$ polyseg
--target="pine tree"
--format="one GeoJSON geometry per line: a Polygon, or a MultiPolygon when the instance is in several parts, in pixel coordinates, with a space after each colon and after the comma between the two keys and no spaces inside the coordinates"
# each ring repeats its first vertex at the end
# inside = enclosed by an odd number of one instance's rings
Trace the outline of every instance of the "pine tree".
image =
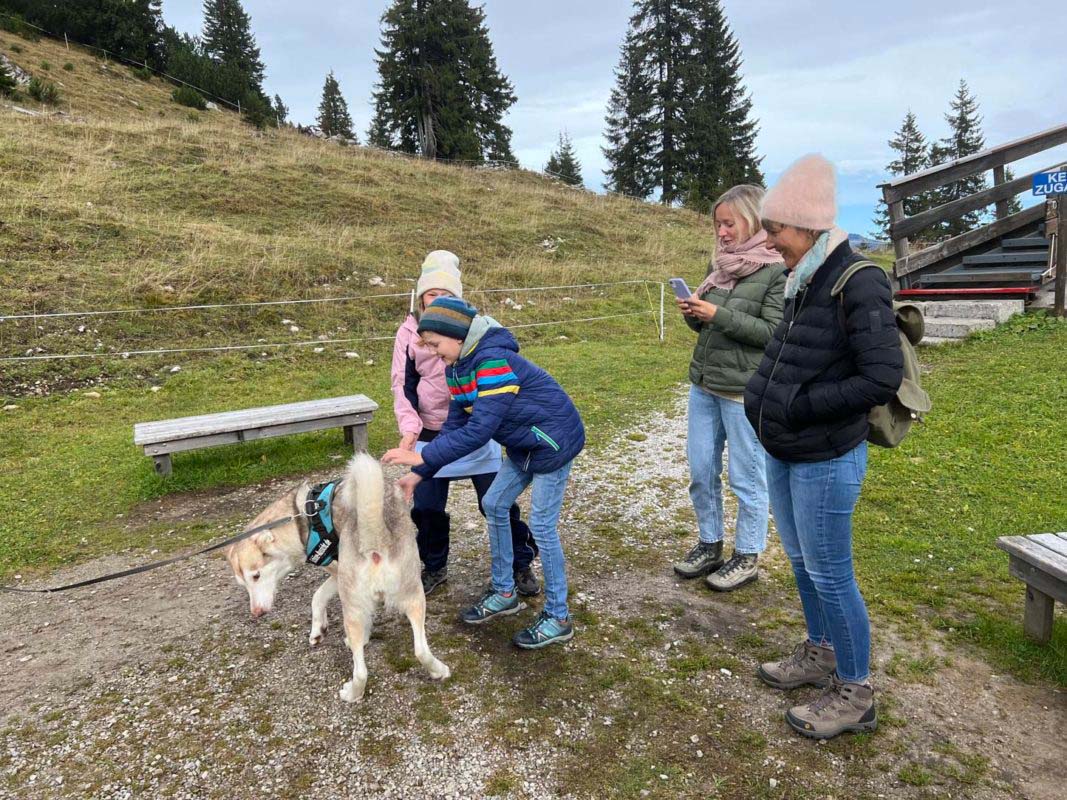
{"type": "Polygon", "coordinates": [[[276,123],[279,127],[288,123],[289,110],[277,93],[274,97],[273,107],[276,123]]]}
{"type": "Polygon", "coordinates": [[[760,159],[755,154],[755,139],[758,131],[757,122],[751,119],[752,102],[742,83],[740,46],[732,34],[719,0],[699,0],[693,4],[695,38],[690,56],[683,65],[683,95],[687,100],[684,115],[685,205],[701,211],[709,211],[716,198],[729,188],[740,183],[763,184],[763,177],[759,167],[760,159]]]}
{"type": "Polygon", "coordinates": [[[740,81],[741,52],[717,0],[635,0],[607,117],[608,180],[613,188],[646,197],[658,187],[661,202],[670,205],[681,200],[697,208],[705,208],[726,188],[740,182],[762,183],[758,160],[753,153],[757,126],[749,117],[752,103],[740,81]]]}
{"type": "MultiPolygon", "coordinates": [[[[909,109],[900,128],[888,142],[889,147],[898,155],[885,167],[892,176],[906,175],[921,171],[930,165],[929,149],[925,138],[918,126],[915,114],[909,109]]],[[[877,215],[873,221],[877,229],[873,234],[876,238],[889,239],[891,231],[888,210],[883,201],[879,201],[877,215]]],[[[904,200],[904,211],[906,216],[912,216],[930,207],[930,197],[925,194],[904,200]]],[[[919,234],[918,238],[923,238],[923,234],[919,234]]]]}
{"type": "MultiPolygon", "coordinates": [[[[1017,194],[1008,199],[1007,204],[1007,214],[1010,215],[1021,212],[1023,208],[1018,196],[1017,194]]],[[[1015,175],[1013,171],[1010,167],[1005,167],[1005,182],[1010,182],[1015,179],[1015,175]]]]}
{"type": "Polygon", "coordinates": [[[11,73],[10,73],[4,60],[0,60],[0,95],[5,96],[14,96],[17,91],[17,83],[11,73]]]}
{"type": "MultiPolygon", "coordinates": [[[[950,104],[950,112],[944,116],[950,127],[949,135],[933,145],[930,151],[930,162],[934,165],[956,160],[971,155],[985,148],[985,143],[981,128],[982,119],[979,115],[977,100],[971,92],[965,80],[961,79],[956,95],[950,104]]],[[[943,186],[932,195],[936,206],[956,200],[987,188],[985,175],[980,173],[943,186]]],[[[978,210],[963,215],[959,218],[940,223],[937,227],[938,234],[943,237],[950,237],[962,234],[980,225],[984,214],[978,210]]]]}
{"type": "Polygon", "coordinates": [[[651,78],[646,72],[631,30],[623,46],[619,65],[616,70],[616,85],[612,91],[608,105],[606,138],[609,145],[601,149],[609,164],[605,174],[608,190],[644,199],[654,191],[656,184],[655,165],[653,155],[656,134],[651,78]]]}
{"type": "Polygon", "coordinates": [[[347,139],[352,139],[356,138],[352,130],[352,120],[349,114],[347,104],[342,95],[338,83],[331,69],[327,76],[324,84],[317,122],[322,133],[327,137],[339,135],[347,139]]]}
{"type": "Polygon", "coordinates": [[[204,0],[204,24],[202,42],[204,52],[218,63],[236,68],[246,78],[247,88],[261,95],[264,69],[251,27],[250,17],[244,10],[239,0],[204,0]]]}
{"type": "Polygon", "coordinates": [[[434,159],[515,162],[511,147],[511,131],[500,120],[516,99],[510,81],[500,72],[485,25],[484,11],[470,6],[468,0],[394,0],[382,18],[382,48],[376,51],[380,78],[374,93],[375,114],[369,137],[379,146],[388,146],[434,159]]]}
{"type": "Polygon", "coordinates": [[[580,163],[574,151],[573,145],[566,131],[560,133],[558,149],[551,154],[544,171],[551,176],[557,178],[567,185],[576,186],[581,186],[583,182],[580,163]]]}
{"type": "Polygon", "coordinates": [[[396,145],[392,134],[385,120],[385,111],[383,107],[380,103],[375,103],[375,112],[373,116],[367,132],[367,142],[369,146],[390,150],[395,149],[396,145]]]}

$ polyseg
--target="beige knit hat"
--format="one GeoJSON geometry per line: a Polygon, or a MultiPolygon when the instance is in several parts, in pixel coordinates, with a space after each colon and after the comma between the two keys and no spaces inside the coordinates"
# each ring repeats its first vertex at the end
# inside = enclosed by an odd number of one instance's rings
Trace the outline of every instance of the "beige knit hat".
{"type": "Polygon", "coordinates": [[[818,231],[830,230],[834,225],[837,212],[835,198],[836,180],[833,166],[826,158],[817,154],[810,154],[799,159],[783,172],[778,181],[766,194],[761,207],[761,218],[782,224],[818,231]]]}
{"type": "Polygon", "coordinates": [[[416,286],[416,297],[420,298],[428,291],[435,289],[444,289],[456,297],[462,298],[462,286],[460,268],[460,259],[454,253],[444,250],[437,250],[429,253],[422,264],[422,272],[416,286]]]}

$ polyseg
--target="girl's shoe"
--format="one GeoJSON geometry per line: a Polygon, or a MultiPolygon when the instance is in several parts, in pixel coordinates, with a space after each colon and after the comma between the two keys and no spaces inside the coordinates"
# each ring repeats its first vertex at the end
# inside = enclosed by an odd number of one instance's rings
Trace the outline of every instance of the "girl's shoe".
{"type": "Polygon", "coordinates": [[[517,646],[524,649],[539,649],[556,642],[566,642],[573,638],[574,630],[570,620],[558,620],[543,610],[531,626],[522,630],[513,637],[513,643],[517,646]]]}
{"type": "Polygon", "coordinates": [[[758,579],[758,554],[735,553],[727,562],[717,570],[706,577],[706,583],[713,590],[723,592],[733,591],[758,579]]]}
{"type": "Polygon", "coordinates": [[[509,615],[517,613],[520,609],[517,593],[513,592],[510,597],[506,597],[490,587],[482,596],[479,601],[461,613],[461,621],[470,624],[482,624],[496,617],[509,615]]]}
{"type": "Polygon", "coordinates": [[[540,584],[530,565],[524,568],[515,572],[514,577],[517,593],[523,596],[535,596],[539,594],[541,590],[540,584]]]}

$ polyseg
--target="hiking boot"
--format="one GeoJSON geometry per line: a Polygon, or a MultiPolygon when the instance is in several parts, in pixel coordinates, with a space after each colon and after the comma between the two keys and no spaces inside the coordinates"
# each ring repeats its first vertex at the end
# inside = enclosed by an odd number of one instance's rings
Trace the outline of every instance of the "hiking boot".
{"type": "Polygon", "coordinates": [[[786,713],[786,721],[797,732],[810,738],[828,739],[845,732],[859,732],[874,731],[877,727],[876,711],[874,701],[874,691],[870,684],[842,682],[834,672],[831,676],[829,685],[821,696],[811,703],[794,707],[786,713]]]}
{"type": "Polygon", "coordinates": [[[421,580],[425,596],[429,595],[438,587],[447,581],[448,577],[447,570],[447,566],[434,571],[423,569],[421,575],[421,580]]]}
{"type": "Polygon", "coordinates": [[[541,590],[541,586],[531,566],[528,566],[514,573],[514,580],[518,594],[524,596],[535,596],[539,594],[541,590]]]}
{"type": "Polygon", "coordinates": [[[686,555],[682,561],[673,564],[674,571],[680,576],[687,579],[701,577],[720,568],[724,563],[722,556],[723,543],[721,540],[713,543],[700,542],[686,555]]]}
{"type": "Polygon", "coordinates": [[[717,570],[706,577],[706,583],[712,590],[723,592],[732,591],[758,579],[758,555],[735,552],[729,560],[717,570]]]}
{"type": "Polygon", "coordinates": [[[514,591],[510,597],[506,597],[490,587],[482,596],[479,601],[461,613],[461,621],[470,624],[482,624],[496,617],[514,614],[521,610],[517,595],[514,591]]]}
{"type": "Polygon", "coordinates": [[[819,687],[826,687],[836,667],[836,658],[832,648],[817,646],[806,640],[795,648],[789,657],[781,661],[764,663],[757,670],[758,677],[765,683],[775,688],[786,690],[809,684],[819,687]]]}
{"type": "Polygon", "coordinates": [[[573,638],[574,630],[570,620],[558,620],[543,610],[531,626],[520,631],[513,638],[513,643],[517,646],[524,649],[539,649],[557,642],[566,642],[573,638]]]}

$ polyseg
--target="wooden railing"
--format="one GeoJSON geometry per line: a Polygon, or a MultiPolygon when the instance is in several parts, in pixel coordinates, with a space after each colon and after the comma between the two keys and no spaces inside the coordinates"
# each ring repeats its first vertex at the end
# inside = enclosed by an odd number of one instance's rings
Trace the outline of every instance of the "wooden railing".
{"type": "Polygon", "coordinates": [[[1045,208],[1040,204],[1014,214],[1008,214],[1008,200],[1030,188],[1034,174],[1062,167],[1059,163],[1007,181],[1005,167],[1012,162],[1044,151],[1067,142],[1066,124],[915,173],[880,185],[890,218],[890,235],[896,257],[894,275],[898,279],[1025,225],[1037,222],[1044,218],[1045,208]],[[904,212],[905,199],[988,170],[993,170],[994,186],[908,217],[904,212]],[[996,221],[914,252],[910,250],[909,238],[932,225],[991,205],[996,204],[996,221]]]}

